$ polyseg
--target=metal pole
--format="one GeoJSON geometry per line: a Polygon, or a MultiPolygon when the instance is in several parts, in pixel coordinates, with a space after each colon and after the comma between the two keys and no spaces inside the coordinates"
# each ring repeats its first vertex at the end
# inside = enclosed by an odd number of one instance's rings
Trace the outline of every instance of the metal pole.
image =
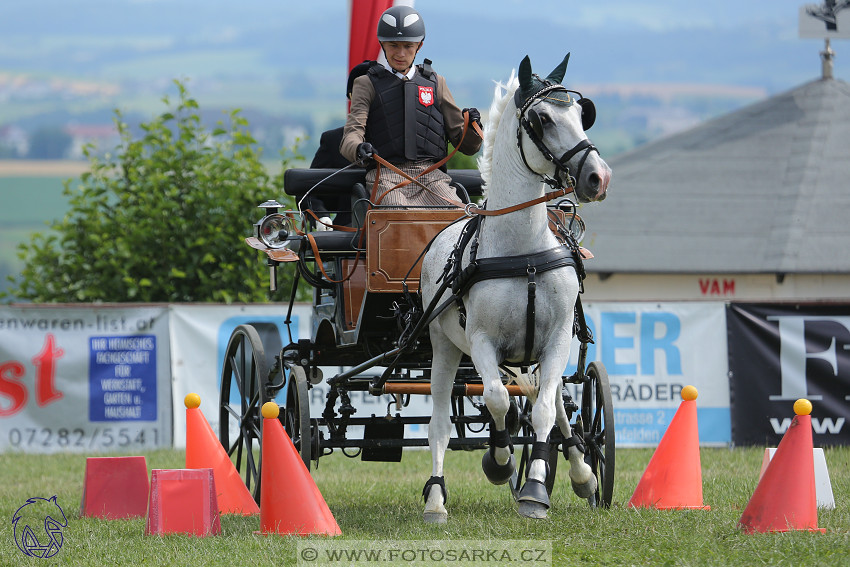
{"type": "Polygon", "coordinates": [[[833,79],[833,60],[836,53],[831,49],[830,38],[826,38],[824,51],[820,52],[822,63],[822,79],[833,79]]]}

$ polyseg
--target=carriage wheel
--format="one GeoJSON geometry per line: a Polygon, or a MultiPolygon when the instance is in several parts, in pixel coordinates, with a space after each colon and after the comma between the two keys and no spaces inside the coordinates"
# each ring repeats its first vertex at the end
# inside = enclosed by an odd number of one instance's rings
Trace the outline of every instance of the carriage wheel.
{"type": "MultiPolygon", "coordinates": [[[[509,485],[515,500],[519,497],[519,493],[524,483],[527,479],[530,464],[529,460],[532,448],[532,444],[523,444],[516,469],[510,480],[509,485]]],[[[556,443],[550,443],[549,468],[545,481],[545,485],[550,496],[553,490],[557,470],[559,453],[558,448],[556,443]]],[[[521,424],[519,434],[524,437],[533,437],[534,433],[530,423],[531,410],[532,406],[531,402],[526,398],[520,397],[523,409],[519,417],[521,424]]]]}
{"type": "Polygon", "coordinates": [[[581,401],[581,415],[583,426],[583,432],[586,448],[585,460],[591,467],[598,480],[597,491],[587,501],[594,507],[610,507],[613,495],[615,462],[615,437],[613,408],[607,371],[602,363],[592,361],[588,366],[581,401]]]}
{"type": "Polygon", "coordinates": [[[250,492],[258,503],[260,496],[260,464],[262,419],[260,409],[266,398],[265,382],[269,377],[263,345],[254,327],[249,325],[240,325],[233,331],[226,349],[221,379],[219,413],[220,440],[250,492]]]}
{"type": "Polygon", "coordinates": [[[319,454],[313,455],[313,440],[310,417],[307,375],[303,367],[299,365],[293,365],[290,369],[290,374],[287,389],[286,404],[284,414],[284,426],[295,447],[309,471],[311,466],[311,458],[318,458],[319,454]]]}

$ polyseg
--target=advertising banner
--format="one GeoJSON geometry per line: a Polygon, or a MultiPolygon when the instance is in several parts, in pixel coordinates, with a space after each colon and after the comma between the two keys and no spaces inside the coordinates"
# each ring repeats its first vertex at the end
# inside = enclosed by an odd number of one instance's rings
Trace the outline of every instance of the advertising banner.
{"type": "Polygon", "coordinates": [[[756,304],[734,303],[728,306],[727,318],[729,341],[730,386],[732,401],[732,437],[735,445],[777,445],[794,417],[793,402],[805,397],[813,403],[812,422],[815,446],[823,445],[850,444],[850,432],[846,426],[846,417],[850,411],[850,305],[804,304],[756,304]]]}
{"type": "MultiPolygon", "coordinates": [[[[601,302],[585,304],[584,311],[594,337],[594,343],[589,345],[587,361],[602,361],[609,375],[614,411],[617,447],[657,446],[681,402],[681,389],[687,385],[694,385],[700,393],[697,401],[700,444],[706,445],[726,445],[731,440],[725,320],[723,303],[684,303],[633,303],[601,302]]],[[[578,341],[574,339],[569,373],[574,372],[578,353],[578,341]]],[[[576,387],[575,399],[580,400],[580,388],[576,387]]]]}
{"type": "Polygon", "coordinates": [[[0,307],[0,452],[7,449],[46,453],[62,451],[91,452],[135,450],[170,447],[172,443],[170,373],[169,365],[168,312],[165,306],[128,307],[87,305],[83,307],[34,306],[0,307]]]}
{"type": "MultiPolygon", "coordinates": [[[[285,324],[288,306],[284,304],[236,305],[187,305],[170,306],[172,366],[171,371],[174,397],[173,418],[175,447],[185,447],[185,412],[184,397],[189,393],[198,393],[201,398],[201,409],[214,431],[218,434],[220,385],[225,353],[229,339],[235,328],[240,325],[251,325],[258,331],[270,368],[282,346],[290,342],[289,333],[285,324]]],[[[307,304],[298,304],[293,311],[291,328],[293,341],[310,337],[312,308],[307,304]]],[[[277,400],[282,406],[285,402],[285,390],[277,400]]]]}

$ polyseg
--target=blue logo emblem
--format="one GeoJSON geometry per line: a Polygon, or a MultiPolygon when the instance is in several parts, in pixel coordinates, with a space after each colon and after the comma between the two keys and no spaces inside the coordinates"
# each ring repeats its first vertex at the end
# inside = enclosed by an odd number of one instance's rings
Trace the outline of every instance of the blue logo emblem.
{"type": "Polygon", "coordinates": [[[64,512],[57,502],[57,495],[48,499],[37,497],[30,498],[15,513],[12,520],[15,541],[19,549],[26,555],[39,558],[48,558],[57,554],[63,544],[62,528],[67,528],[68,524],[64,512]]]}

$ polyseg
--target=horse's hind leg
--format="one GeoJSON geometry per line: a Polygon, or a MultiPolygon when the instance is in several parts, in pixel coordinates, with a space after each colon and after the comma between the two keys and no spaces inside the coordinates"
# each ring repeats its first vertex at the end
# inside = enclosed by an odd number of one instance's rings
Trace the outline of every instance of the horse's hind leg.
{"type": "Polygon", "coordinates": [[[450,439],[451,429],[450,402],[452,388],[462,352],[444,336],[435,337],[438,333],[432,333],[433,357],[431,379],[431,392],[433,408],[429,428],[429,444],[432,456],[432,475],[423,489],[423,496],[425,500],[424,519],[425,523],[444,523],[448,520],[445,505],[447,495],[443,475],[443,466],[445,454],[450,439]]]}
{"type": "Polygon", "coordinates": [[[569,475],[574,492],[581,498],[588,498],[597,490],[597,481],[592,469],[584,460],[585,448],[579,433],[574,435],[566,414],[560,389],[557,390],[555,403],[556,411],[556,420],[564,438],[564,453],[570,463],[569,475]]]}

